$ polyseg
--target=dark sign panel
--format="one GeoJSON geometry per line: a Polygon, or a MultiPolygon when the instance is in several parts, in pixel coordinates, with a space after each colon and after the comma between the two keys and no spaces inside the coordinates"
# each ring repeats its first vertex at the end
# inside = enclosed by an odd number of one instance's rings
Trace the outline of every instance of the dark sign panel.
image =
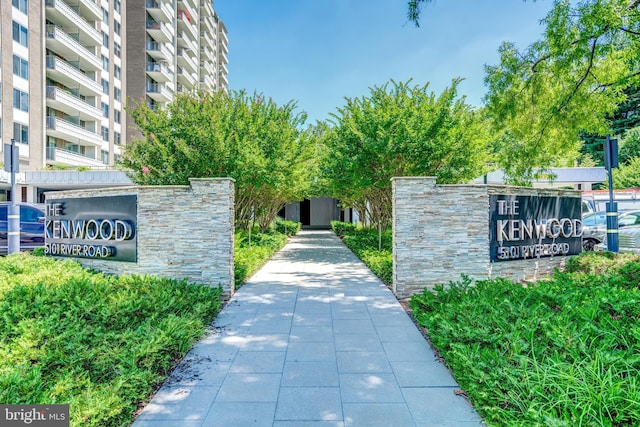
{"type": "Polygon", "coordinates": [[[67,199],[48,199],[46,203],[45,244],[45,254],[53,256],[91,258],[133,262],[137,262],[137,241],[136,236],[137,214],[137,196],[133,195],[67,199]]]}
{"type": "Polygon", "coordinates": [[[582,249],[581,198],[506,195],[490,195],[490,244],[491,262],[555,256],[574,255],[580,253],[582,249]]]}

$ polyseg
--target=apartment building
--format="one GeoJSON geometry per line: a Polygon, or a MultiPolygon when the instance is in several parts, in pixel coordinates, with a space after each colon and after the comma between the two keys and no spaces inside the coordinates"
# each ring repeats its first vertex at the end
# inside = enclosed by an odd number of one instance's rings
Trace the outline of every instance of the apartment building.
{"type": "MultiPolygon", "coordinates": [[[[224,25],[217,15],[211,1],[189,0],[1,0],[0,6],[0,150],[14,138],[19,149],[21,172],[68,168],[110,169],[122,153],[122,147],[136,132],[124,109],[128,101],[135,100],[156,108],[171,102],[178,93],[200,90],[227,90],[227,37],[224,25]]],[[[41,201],[43,191],[88,185],[80,174],[63,182],[40,173],[18,176],[20,198],[25,201],[41,201]],[[28,176],[38,176],[39,182],[29,182],[28,176]]],[[[0,200],[6,199],[10,183],[7,175],[0,171],[0,200]]]]}
{"type": "MultiPolygon", "coordinates": [[[[132,106],[137,104],[146,105],[153,109],[161,108],[172,102],[179,93],[193,93],[199,90],[226,90],[228,85],[226,65],[228,61],[226,56],[228,41],[225,28],[215,11],[211,1],[199,0],[128,0],[126,24],[127,30],[126,66],[127,84],[127,97],[132,106]],[[224,53],[219,52],[223,47],[224,53]]],[[[127,117],[128,139],[136,137],[138,133],[131,118],[127,117]]]]}

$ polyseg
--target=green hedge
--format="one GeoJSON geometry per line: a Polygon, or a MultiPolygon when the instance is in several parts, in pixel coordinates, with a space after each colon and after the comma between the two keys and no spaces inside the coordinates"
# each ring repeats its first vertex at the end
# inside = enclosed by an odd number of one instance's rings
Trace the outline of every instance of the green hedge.
{"type": "Polygon", "coordinates": [[[371,270],[378,277],[386,284],[392,284],[392,235],[391,230],[387,230],[382,233],[382,241],[381,250],[378,250],[380,241],[380,237],[377,230],[370,228],[359,227],[354,224],[336,221],[332,221],[331,225],[334,232],[341,237],[346,246],[352,250],[371,270]]]}
{"type": "Polygon", "coordinates": [[[301,229],[302,224],[296,221],[286,220],[279,218],[277,218],[275,222],[275,231],[289,236],[292,236],[298,233],[301,229]]]}
{"type": "Polygon", "coordinates": [[[276,232],[270,232],[262,233],[255,231],[250,234],[245,230],[235,232],[234,251],[234,265],[235,285],[236,289],[242,285],[249,277],[259,270],[272,255],[283,247],[287,242],[287,235],[276,232]]]}

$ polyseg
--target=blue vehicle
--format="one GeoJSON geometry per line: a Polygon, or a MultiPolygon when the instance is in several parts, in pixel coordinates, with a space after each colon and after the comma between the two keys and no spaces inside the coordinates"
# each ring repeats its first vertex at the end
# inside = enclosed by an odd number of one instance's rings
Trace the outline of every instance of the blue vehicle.
{"type": "MultiPolygon", "coordinates": [[[[44,246],[44,240],[45,210],[37,206],[25,203],[18,203],[20,212],[20,250],[32,250],[36,248],[44,246]]],[[[2,202],[0,205],[0,254],[8,254],[8,213],[10,202],[2,202]]]]}

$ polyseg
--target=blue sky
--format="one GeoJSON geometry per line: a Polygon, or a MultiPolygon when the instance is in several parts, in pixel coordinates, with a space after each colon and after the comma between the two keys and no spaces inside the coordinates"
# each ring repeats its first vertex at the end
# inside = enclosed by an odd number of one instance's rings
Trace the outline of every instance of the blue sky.
{"type": "Polygon", "coordinates": [[[229,40],[229,88],[260,92],[281,104],[295,99],[299,110],[308,113],[308,123],[326,119],[329,113],[344,105],[344,97],[367,96],[370,87],[382,85],[390,79],[405,81],[412,78],[414,83],[424,84],[430,81],[430,89],[438,94],[458,76],[465,79],[459,88],[459,93],[466,96],[468,103],[479,106],[486,89],[483,83],[485,64],[496,64],[499,59],[497,49],[504,40],[514,42],[521,49],[541,37],[543,29],[539,22],[552,7],[552,0],[525,1],[519,0],[435,0],[425,6],[419,29],[406,21],[407,0],[214,0],[214,7],[227,27],[229,40]]]}

